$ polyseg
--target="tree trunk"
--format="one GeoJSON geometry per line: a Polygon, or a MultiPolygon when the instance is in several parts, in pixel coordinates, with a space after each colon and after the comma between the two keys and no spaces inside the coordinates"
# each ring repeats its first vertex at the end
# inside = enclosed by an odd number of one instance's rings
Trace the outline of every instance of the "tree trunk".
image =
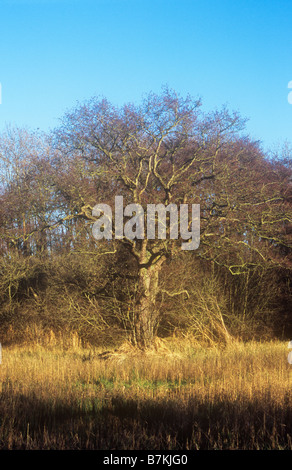
{"type": "Polygon", "coordinates": [[[139,269],[138,286],[135,305],[135,319],[133,333],[133,343],[141,349],[146,349],[152,346],[156,335],[158,323],[158,312],[156,306],[156,298],[159,291],[159,274],[165,257],[163,256],[151,263],[147,263],[149,260],[149,253],[147,253],[145,244],[145,249],[142,251],[139,269]]]}

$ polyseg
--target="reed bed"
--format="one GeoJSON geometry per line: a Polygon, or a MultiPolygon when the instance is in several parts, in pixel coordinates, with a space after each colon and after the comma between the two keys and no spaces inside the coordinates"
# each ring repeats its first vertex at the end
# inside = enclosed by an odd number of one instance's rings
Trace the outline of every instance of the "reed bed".
{"type": "Polygon", "coordinates": [[[205,348],[185,340],[170,340],[159,345],[145,355],[126,345],[116,351],[104,352],[96,348],[69,347],[30,345],[3,347],[3,358],[0,367],[0,449],[77,449],[136,450],[253,449],[292,449],[292,367],[287,360],[287,344],[282,342],[244,343],[235,342],[223,348],[216,347],[205,348]]]}

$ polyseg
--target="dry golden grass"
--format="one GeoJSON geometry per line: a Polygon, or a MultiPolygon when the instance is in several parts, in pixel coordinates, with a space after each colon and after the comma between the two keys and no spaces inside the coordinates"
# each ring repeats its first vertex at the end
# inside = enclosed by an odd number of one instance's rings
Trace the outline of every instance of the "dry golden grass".
{"type": "Polygon", "coordinates": [[[40,345],[3,348],[3,360],[0,366],[0,449],[150,449],[292,449],[292,367],[287,360],[287,344],[282,342],[256,343],[234,343],[224,348],[204,348],[189,341],[172,339],[158,344],[156,348],[144,355],[127,345],[102,357],[101,350],[90,348],[81,348],[77,341],[68,348],[60,347],[53,340],[44,347],[40,345]]]}

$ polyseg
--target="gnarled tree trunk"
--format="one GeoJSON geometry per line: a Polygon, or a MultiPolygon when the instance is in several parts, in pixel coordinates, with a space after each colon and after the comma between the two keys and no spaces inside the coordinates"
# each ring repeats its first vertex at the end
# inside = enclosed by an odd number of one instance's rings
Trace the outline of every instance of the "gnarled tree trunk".
{"type": "Polygon", "coordinates": [[[159,274],[166,256],[161,256],[152,261],[146,248],[146,242],[142,248],[139,266],[138,281],[138,285],[135,304],[135,316],[133,334],[132,340],[135,345],[142,349],[146,349],[152,346],[155,338],[158,324],[158,318],[159,314],[156,305],[156,298],[159,291],[159,274]]]}

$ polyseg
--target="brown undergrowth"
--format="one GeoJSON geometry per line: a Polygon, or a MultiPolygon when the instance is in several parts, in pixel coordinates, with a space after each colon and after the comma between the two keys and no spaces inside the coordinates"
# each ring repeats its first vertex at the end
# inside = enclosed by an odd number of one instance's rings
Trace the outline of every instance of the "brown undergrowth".
{"type": "Polygon", "coordinates": [[[37,344],[3,347],[3,359],[0,369],[0,449],[6,449],[161,449],[292,449],[292,399],[291,395],[292,379],[292,369],[287,360],[287,344],[282,342],[246,343],[234,342],[223,347],[203,347],[186,338],[182,340],[174,339],[157,341],[152,350],[142,353],[126,343],[119,348],[106,352],[98,348],[81,347],[79,343],[69,346],[54,344],[44,346],[37,344]]]}

